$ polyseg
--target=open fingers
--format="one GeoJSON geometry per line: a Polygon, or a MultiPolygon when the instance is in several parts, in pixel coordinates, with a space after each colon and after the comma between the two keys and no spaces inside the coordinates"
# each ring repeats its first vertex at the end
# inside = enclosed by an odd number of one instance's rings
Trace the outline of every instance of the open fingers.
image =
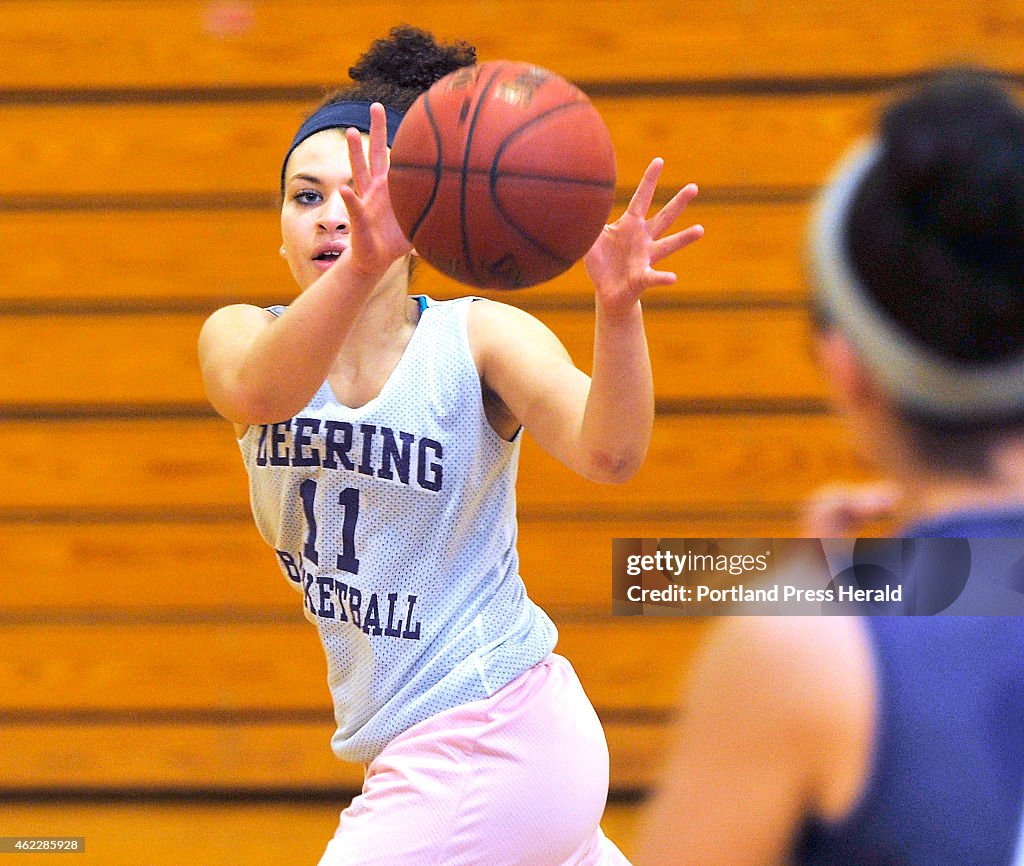
{"type": "Polygon", "coordinates": [[[643,281],[644,288],[662,287],[674,284],[677,279],[676,273],[669,271],[659,271],[649,267],[644,274],[643,281]]]}
{"type": "Polygon", "coordinates": [[[358,230],[360,226],[365,225],[364,208],[364,204],[357,190],[347,185],[340,186],[339,191],[346,208],[351,225],[352,230],[358,230]]]}
{"type": "Polygon", "coordinates": [[[388,167],[387,136],[386,113],[384,107],[381,103],[375,102],[370,106],[371,124],[369,153],[370,155],[370,172],[373,177],[378,177],[387,173],[388,167]]]}
{"type": "Polygon", "coordinates": [[[879,482],[863,485],[843,486],[839,485],[830,486],[818,491],[810,497],[803,509],[804,532],[810,537],[835,537],[858,531],[866,524],[875,521],[893,518],[902,496],[902,490],[891,482],[879,482]]]}
{"type": "Polygon", "coordinates": [[[644,220],[651,205],[664,162],[661,158],[654,158],[648,166],[627,207],[627,212],[644,220]]]}
{"type": "Polygon", "coordinates": [[[345,136],[348,148],[352,177],[356,191],[361,194],[369,185],[372,178],[367,164],[366,155],[364,150],[362,134],[357,129],[349,127],[345,131],[345,136]]]}
{"type": "Polygon", "coordinates": [[[697,196],[699,191],[696,184],[690,183],[685,186],[674,195],[658,212],[648,223],[648,228],[651,236],[657,238],[670,227],[686,208],[697,196]]]}
{"type": "Polygon", "coordinates": [[[652,242],[650,252],[650,258],[652,262],[656,262],[682,249],[703,237],[705,228],[699,224],[691,226],[684,230],[652,242]]]}

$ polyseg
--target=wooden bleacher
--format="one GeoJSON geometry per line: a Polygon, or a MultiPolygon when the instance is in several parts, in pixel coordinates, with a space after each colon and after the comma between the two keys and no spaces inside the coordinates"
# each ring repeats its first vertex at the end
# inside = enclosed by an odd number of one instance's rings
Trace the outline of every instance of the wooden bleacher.
{"type": "MultiPolygon", "coordinates": [[[[37,199],[55,194],[80,199],[126,197],[181,197],[201,209],[237,199],[272,205],[278,189],[266,179],[279,177],[283,152],[309,108],[309,98],[261,103],[138,104],[13,105],[0,109],[4,127],[15,132],[0,143],[0,157],[6,163],[3,196],[37,199]],[[76,135],[57,139],[46,148],[32,147],[41,130],[74,128],[76,135]]],[[[630,192],[653,156],[665,157],[664,182],[667,187],[698,181],[713,199],[715,190],[746,186],[806,190],[824,179],[835,155],[854,137],[866,131],[881,93],[832,95],[809,94],[797,97],[730,95],[680,98],[654,95],[596,96],[593,101],[607,123],[616,147],[619,187],[630,192]]]]}
{"type": "Polygon", "coordinates": [[[446,38],[466,38],[477,46],[482,59],[526,59],[555,69],[573,79],[626,86],[635,81],[743,81],[758,76],[803,80],[828,77],[883,77],[916,74],[923,68],[963,55],[1015,70],[1020,62],[1020,30],[1024,14],[1014,2],[979,3],[966,7],[958,0],[934,0],[925,6],[887,2],[867,6],[843,0],[830,6],[826,16],[817,0],[796,0],[765,9],[741,2],[720,2],[712,9],[698,0],[513,0],[499,5],[465,0],[442,0],[429,4],[408,0],[365,0],[356,15],[326,0],[267,0],[259,4],[163,0],[126,10],[115,0],[9,0],[0,23],[0,40],[17,53],[0,73],[0,87],[24,90],[70,91],[135,88],[304,87],[334,84],[354,57],[393,23],[412,22],[446,38]],[[313,36],[329,41],[329,49],[322,49],[313,36]]]}
{"type": "MultiPolygon", "coordinates": [[[[640,814],[635,800],[654,786],[680,689],[706,622],[610,617],[610,538],[768,536],[798,533],[798,504],[821,482],[868,477],[839,422],[827,412],[804,313],[803,234],[811,199],[842,150],[865,131],[894,86],[943,61],[972,58],[1020,74],[1024,11],[1010,3],[834,3],[824,15],[819,0],[767,5],[725,0],[509,0],[505,3],[372,1],[347,10],[325,0],[163,0],[129,5],[113,0],[7,0],[0,8],[0,239],[0,535],[6,567],[0,617],[0,834],[86,834],[88,863],[315,863],[361,773],[330,756],[331,718],[322,651],[249,517],[244,474],[230,430],[204,403],[194,344],[204,316],[224,303],[285,303],[296,291],[280,258],[276,185],[281,155],[298,122],[372,39],[403,20],[476,43],[482,59],[529,59],[583,84],[610,125],[619,161],[619,208],[652,155],[666,158],[662,197],[689,180],[703,189],[688,217],[706,224],[707,238],[670,261],[681,280],[646,301],[659,411],[648,463],[626,486],[589,485],[525,441],[519,487],[522,570],[530,592],[561,627],[561,650],[572,660],[606,725],[612,758],[612,795],[604,827],[629,853],[640,814]]],[[[585,369],[591,352],[592,295],[579,265],[550,284],[496,299],[521,305],[549,324],[585,369]]],[[[465,291],[422,266],[414,289],[442,298],[465,291]]]]}
{"type": "MultiPolygon", "coordinates": [[[[7,376],[0,383],[0,403],[8,408],[63,404],[69,408],[123,403],[138,407],[166,404],[198,406],[203,400],[202,384],[195,358],[196,336],[205,317],[202,313],[131,314],[114,312],[0,317],[0,337],[7,376]],[[59,353],[51,342],[39,340],[39,333],[60,334],[59,353]],[[92,359],[89,367],[81,363],[82,357],[92,359]],[[126,356],[133,356],[132,364],[124,364],[126,356]],[[98,378],[96,368],[106,372],[98,378]]],[[[720,310],[652,306],[645,317],[652,360],[658,379],[658,399],[666,401],[722,400],[819,399],[825,394],[811,355],[811,337],[803,310],[794,306],[762,310],[740,308],[720,310]]],[[[592,301],[582,308],[540,309],[534,313],[561,338],[578,365],[589,370],[593,349],[592,301]]]]}
{"type": "MultiPolygon", "coordinates": [[[[204,210],[151,206],[126,212],[101,202],[93,209],[74,208],[76,252],[74,257],[53,256],[41,263],[36,252],[53,242],[51,214],[43,210],[0,210],[0,260],[6,279],[0,282],[0,296],[7,311],[77,312],[202,312],[228,302],[285,303],[295,294],[285,265],[277,252],[280,241],[279,215],[271,205],[233,210],[221,205],[204,210]]],[[[677,287],[652,295],[647,306],[667,304],[711,307],[742,304],[758,312],[766,303],[799,303],[804,292],[800,261],[807,202],[707,201],[717,195],[714,187],[706,187],[687,213],[710,230],[701,242],[671,259],[681,275],[677,287]]],[[[513,295],[493,296],[534,309],[592,305],[592,291],[582,269],[578,265],[551,282],[513,295]]],[[[421,268],[416,288],[443,296],[459,294],[458,287],[432,270],[421,268]]]]}

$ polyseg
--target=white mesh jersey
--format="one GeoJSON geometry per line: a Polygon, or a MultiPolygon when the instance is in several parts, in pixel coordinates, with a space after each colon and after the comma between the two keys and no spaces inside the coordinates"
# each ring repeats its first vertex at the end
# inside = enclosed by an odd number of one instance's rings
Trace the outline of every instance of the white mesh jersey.
{"type": "Polygon", "coordinates": [[[398,733],[440,711],[486,697],[548,655],[558,639],[554,624],[528,597],[518,571],[515,479],[521,434],[510,443],[498,436],[485,418],[479,376],[468,344],[467,313],[473,298],[440,303],[420,297],[421,317],[402,357],[378,396],[357,410],[340,404],[326,381],[304,410],[284,423],[251,426],[239,442],[249,477],[252,508],[260,534],[276,550],[282,571],[302,596],[305,616],[317,627],[325,652],[337,726],[331,745],[338,758],[367,763],[398,733]]]}

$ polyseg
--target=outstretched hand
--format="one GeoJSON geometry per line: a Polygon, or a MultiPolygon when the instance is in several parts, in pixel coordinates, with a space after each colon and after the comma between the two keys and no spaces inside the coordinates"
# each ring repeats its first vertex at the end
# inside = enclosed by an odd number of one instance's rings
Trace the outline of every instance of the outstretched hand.
{"type": "Polygon", "coordinates": [[[351,250],[353,267],[368,273],[383,272],[397,259],[411,251],[412,246],[399,227],[392,208],[388,183],[389,158],[387,145],[386,116],[383,105],[375,102],[371,107],[371,127],[369,135],[368,158],[364,150],[362,133],[352,127],[345,130],[353,182],[352,187],[343,187],[341,193],[351,221],[351,250]]]}
{"type": "Polygon", "coordinates": [[[884,481],[874,483],[845,485],[837,484],[827,486],[815,492],[804,505],[802,516],[802,533],[805,538],[824,538],[854,537],[870,523],[894,519],[904,491],[893,482],[884,481]]]}
{"type": "Polygon", "coordinates": [[[689,245],[703,236],[704,230],[701,225],[693,225],[681,231],[662,236],[673,224],[699,192],[696,184],[689,184],[679,191],[649,220],[646,215],[651,206],[663,165],[663,159],[655,158],[647,168],[626,210],[618,220],[606,226],[583,260],[596,289],[598,303],[611,312],[629,310],[647,288],[674,284],[676,277],[675,272],[655,270],[653,266],[667,256],[689,245]]]}

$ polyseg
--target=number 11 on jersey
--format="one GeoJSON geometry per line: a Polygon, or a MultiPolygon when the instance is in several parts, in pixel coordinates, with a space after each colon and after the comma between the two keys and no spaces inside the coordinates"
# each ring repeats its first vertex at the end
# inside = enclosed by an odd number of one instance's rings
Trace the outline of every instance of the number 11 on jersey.
{"type": "MultiPolygon", "coordinates": [[[[343,510],[342,533],[342,550],[337,556],[337,568],[352,574],[359,574],[359,561],[355,554],[355,531],[359,513],[359,489],[350,487],[341,491],[338,497],[338,504],[343,510]]],[[[315,565],[319,563],[319,553],[316,546],[318,529],[315,514],[315,501],[317,493],[317,482],[313,479],[307,479],[300,484],[299,490],[308,526],[308,530],[303,552],[306,559],[315,565]]]]}

